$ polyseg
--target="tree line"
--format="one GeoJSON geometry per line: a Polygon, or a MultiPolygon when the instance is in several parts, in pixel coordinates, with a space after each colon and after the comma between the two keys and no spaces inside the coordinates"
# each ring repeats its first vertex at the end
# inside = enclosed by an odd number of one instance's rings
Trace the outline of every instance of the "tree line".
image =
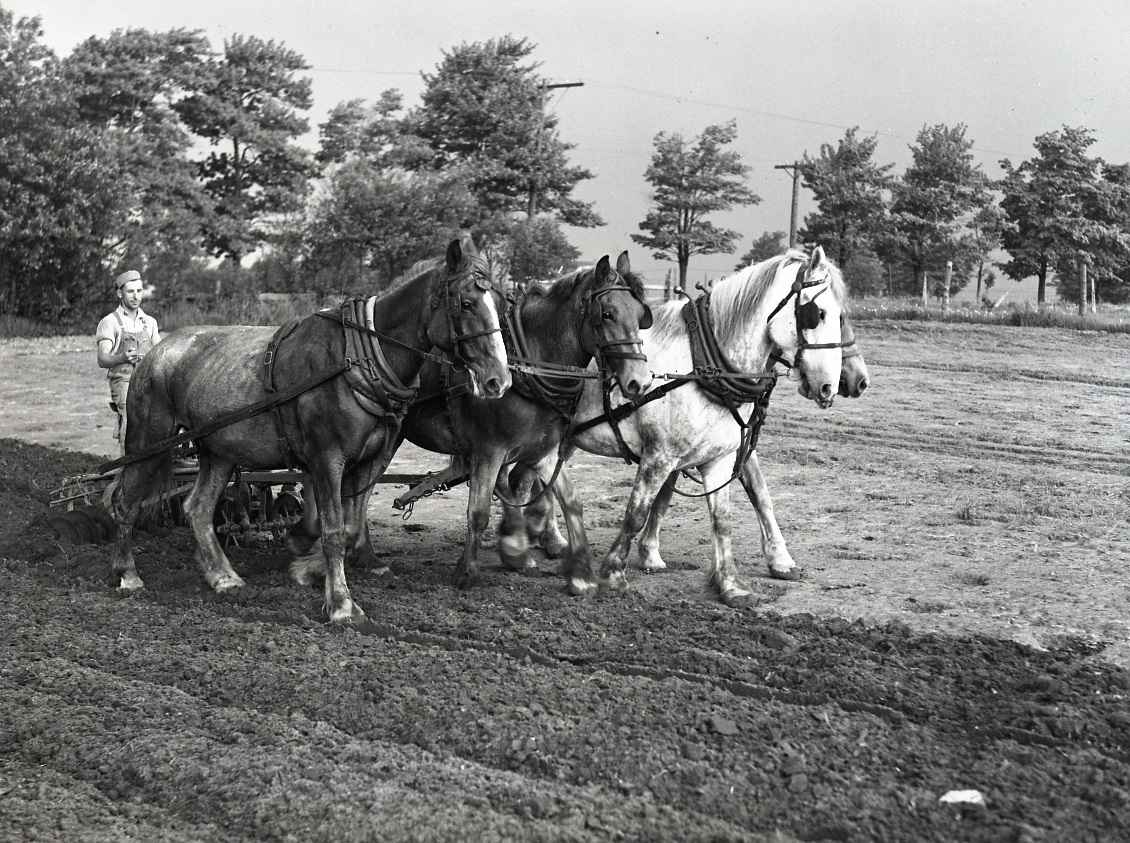
{"type": "MultiPolygon", "coordinates": [[[[594,207],[572,195],[594,173],[573,163],[554,114],[543,109],[546,87],[530,41],[513,35],[450,47],[424,79],[419,105],[407,107],[399,90],[337,104],[319,126],[316,150],[303,146],[312,99],[305,58],[282,43],[236,34],[215,51],[200,31],[127,29],[88,39],[63,58],[45,47],[39,18],[18,18],[0,6],[0,310],[48,321],[71,321],[104,304],[109,278],[122,267],[141,267],[170,294],[242,280],[258,288],[339,291],[379,288],[462,229],[503,245],[514,280],[545,277],[580,257],[562,226],[594,227],[604,224],[594,207]]],[[[1005,178],[993,182],[975,165],[964,125],[924,127],[912,149],[913,162],[899,178],[874,160],[877,142],[853,129],[798,165],[817,207],[804,221],[801,239],[819,242],[845,269],[856,290],[903,293],[942,283],[941,266],[950,261],[954,290],[971,281],[989,287],[994,277],[990,255],[1002,247],[1011,257],[999,269],[1014,278],[1038,276],[1041,297],[1085,255],[1104,301],[1130,298],[1126,233],[1130,228],[1130,168],[1087,156],[1094,137],[1088,130],[1067,128],[1037,138],[1034,158],[1015,166],[1002,161],[1005,178]]],[[[734,252],[742,234],[712,223],[711,215],[760,200],[748,186],[749,169],[733,149],[736,124],[708,125],[697,139],[660,131],[645,178],[654,194],[634,239],[679,266],[681,282],[694,255],[734,252]]],[[[783,234],[768,231],[755,240],[743,263],[781,250],[783,234]]]]}
{"type": "MultiPolygon", "coordinates": [[[[1060,297],[1076,303],[1081,295],[1078,278],[1084,263],[1099,300],[1120,303],[1130,299],[1130,164],[1114,164],[1088,153],[1096,140],[1089,128],[1064,126],[1036,137],[1033,156],[1018,164],[1001,159],[1002,178],[991,180],[974,160],[973,143],[964,124],[923,126],[910,148],[911,162],[900,177],[893,174],[894,165],[876,162],[877,136],[861,136],[857,127],[849,129],[836,144],[823,144],[817,155],[805,154],[798,166],[803,185],[812,193],[817,209],[804,218],[797,240],[821,244],[843,269],[855,292],[943,297],[973,283],[977,300],[994,284],[998,270],[1014,280],[1036,277],[1038,303],[1045,303],[1049,286],[1056,286],[1060,297]]],[[[734,123],[709,127],[693,142],[660,133],[647,177],[656,188],[652,195],[657,207],[640,226],[649,232],[634,238],[680,265],[680,282],[684,282],[688,255],[734,251],[739,234],[710,225],[701,212],[759,202],[756,196],[736,193],[720,206],[717,200],[728,195],[710,180],[721,180],[738,192],[749,172],[735,157],[720,150],[734,138],[734,123]],[[693,187],[679,197],[677,186],[693,187]]],[[[780,252],[787,245],[784,231],[762,232],[737,264],[741,267],[780,252]]]]}

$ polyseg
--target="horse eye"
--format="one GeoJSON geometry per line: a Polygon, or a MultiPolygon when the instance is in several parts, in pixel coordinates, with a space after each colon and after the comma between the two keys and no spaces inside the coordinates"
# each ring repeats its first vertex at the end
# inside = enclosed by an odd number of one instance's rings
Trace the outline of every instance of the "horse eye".
{"type": "Polygon", "coordinates": [[[473,309],[474,303],[470,300],[461,300],[461,306],[464,311],[469,311],[473,309]]]}
{"type": "Polygon", "coordinates": [[[825,321],[826,312],[824,309],[820,309],[819,312],[819,317],[821,322],[825,321]]]}
{"type": "Polygon", "coordinates": [[[614,314],[608,311],[603,311],[602,316],[603,320],[608,321],[613,321],[615,318],[614,314]]]}

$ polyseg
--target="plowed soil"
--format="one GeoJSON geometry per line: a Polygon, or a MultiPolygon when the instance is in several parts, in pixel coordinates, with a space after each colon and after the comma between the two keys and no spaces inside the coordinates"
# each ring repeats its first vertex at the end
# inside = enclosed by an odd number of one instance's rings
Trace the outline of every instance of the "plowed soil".
{"type": "MultiPolygon", "coordinates": [[[[703,587],[710,544],[702,502],[677,499],[664,530],[665,574],[633,574],[628,594],[569,599],[546,559],[540,579],[506,573],[488,556],[481,585],[462,593],[448,585],[462,539],[463,489],[428,497],[405,522],[388,504],[403,488],[381,487],[369,512],[374,548],[388,569],[351,570],[350,586],[372,622],[361,629],[326,626],[319,592],[291,585],[279,546],[235,548],[231,558],[249,586],[232,597],[211,594],[192,561],[192,538],[184,528],[140,536],[138,561],[147,589],[122,597],[107,585],[108,547],[62,542],[45,524],[49,491],[113,451],[109,413],[89,337],[0,343],[0,574],[0,840],[1120,840],[1130,826],[1130,645],[1127,616],[1130,496],[1130,336],[877,322],[858,328],[874,381],[865,397],[820,412],[781,385],[758,449],[790,549],[807,574],[796,584],[766,578],[752,509],[738,502],[735,546],[760,601],[745,611],[720,606],[703,587]],[[976,789],[985,804],[942,803],[943,794],[976,789]]],[[[571,466],[597,552],[610,542],[632,481],[629,467],[582,454],[571,466]]],[[[442,467],[444,459],[405,448],[391,470],[410,472],[442,467]]]]}

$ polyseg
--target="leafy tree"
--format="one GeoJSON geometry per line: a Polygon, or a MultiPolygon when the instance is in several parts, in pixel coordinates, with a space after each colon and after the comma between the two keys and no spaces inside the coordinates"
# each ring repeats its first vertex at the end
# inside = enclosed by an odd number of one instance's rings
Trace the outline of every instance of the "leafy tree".
{"type": "Polygon", "coordinates": [[[972,253],[976,260],[976,286],[975,301],[982,302],[982,286],[986,289],[993,287],[995,275],[987,266],[990,254],[1001,245],[1006,225],[1004,211],[995,201],[982,206],[974,215],[970,227],[972,253]]]}
{"type": "Polygon", "coordinates": [[[432,152],[423,139],[413,134],[402,112],[402,94],[394,89],[383,91],[374,105],[366,105],[365,100],[356,99],[343,102],[332,108],[326,121],[319,126],[320,145],[315,159],[322,164],[340,164],[352,158],[361,158],[378,168],[399,167],[419,169],[431,161],[432,152]]]}
{"type": "Polygon", "coordinates": [[[403,171],[381,169],[363,160],[355,159],[346,162],[331,176],[325,196],[315,205],[307,237],[308,251],[307,265],[317,274],[323,286],[328,272],[334,275],[339,289],[390,281],[417,261],[437,252],[473,211],[474,199],[458,178],[438,173],[409,174],[403,171]]]}
{"type": "Polygon", "coordinates": [[[754,239],[750,249],[743,255],[735,266],[736,271],[783,253],[787,248],[787,236],[785,231],[766,231],[754,239]]]}
{"type": "Polygon", "coordinates": [[[556,276],[562,269],[575,263],[581,254],[568,240],[555,220],[545,217],[537,217],[515,221],[509,232],[507,250],[511,279],[519,284],[534,280],[545,280],[556,276]]]}
{"type": "Polygon", "coordinates": [[[877,136],[857,138],[858,126],[848,129],[836,146],[822,143],[819,156],[814,159],[806,153],[800,165],[800,172],[805,186],[813,192],[818,210],[806,216],[801,241],[819,243],[841,267],[846,267],[854,256],[872,251],[885,228],[886,193],[895,181],[889,173],[893,164],[879,165],[872,162],[877,145],[877,136]]]}
{"type": "Polygon", "coordinates": [[[120,190],[122,175],[113,146],[103,134],[82,121],[75,106],[73,94],[62,74],[56,55],[43,44],[40,18],[15,18],[12,12],[0,6],[0,310],[48,321],[69,320],[96,292],[107,293],[106,272],[102,265],[102,246],[107,233],[117,226],[126,206],[120,190]]]}
{"type": "Polygon", "coordinates": [[[210,142],[213,151],[198,163],[198,174],[212,203],[205,225],[204,243],[213,254],[227,257],[237,263],[266,239],[271,217],[300,209],[308,188],[308,180],[315,170],[309,154],[295,142],[309,127],[300,113],[311,108],[311,80],[295,76],[309,67],[300,54],[274,41],[264,41],[256,37],[235,35],[225,43],[223,58],[209,62],[199,92],[175,104],[175,108],[193,132],[210,142]]]}
{"type": "Polygon", "coordinates": [[[423,75],[425,86],[420,107],[410,115],[410,132],[423,140],[431,151],[429,166],[438,171],[459,165],[467,174],[469,187],[485,218],[525,211],[528,216],[544,212],[568,225],[587,227],[604,225],[590,204],[571,197],[578,183],[593,177],[589,170],[568,164],[567,153],[575,147],[559,138],[556,115],[544,113],[545,81],[536,74],[538,65],[528,60],[537,46],[525,39],[508,35],[483,42],[465,43],[445,53],[434,73],[423,75]]]}
{"type": "Polygon", "coordinates": [[[129,211],[123,229],[113,232],[108,246],[121,264],[148,266],[151,275],[155,264],[167,272],[183,266],[198,253],[205,198],[186,153],[192,141],[172,106],[198,87],[209,46],[201,32],[178,29],[163,33],[134,29],[114,31],[108,38],[90,38],[76,47],[63,63],[64,73],[72,87],[79,114],[86,122],[105,131],[117,148],[124,176],[123,189],[129,194],[129,211]]]}
{"type": "Polygon", "coordinates": [[[654,258],[677,261],[679,273],[678,286],[685,289],[687,268],[692,255],[733,252],[739,232],[720,228],[705,218],[710,214],[760,202],[760,198],[744,184],[749,168],[741,162],[740,154],[725,148],[737,138],[736,122],[731,121],[725,124],[707,126],[691,145],[679,134],[658,133],[654,139],[654,153],[644,176],[654,189],[652,196],[654,206],[638,226],[646,235],[631,235],[634,241],[652,249],[654,258]]]}
{"type": "Polygon", "coordinates": [[[1078,298],[1075,263],[1080,254],[1086,252],[1095,271],[1096,285],[1103,286],[1107,296],[1118,297],[1120,268],[1127,262],[1126,232],[1130,225],[1130,189],[1127,166],[1105,165],[1101,159],[1086,155],[1096,139],[1088,128],[1064,126],[1059,130],[1040,135],[1033,141],[1037,155],[1015,167],[1007,158],[1000,163],[1006,175],[1001,183],[1003,208],[1008,223],[1002,242],[1012,259],[1002,267],[1007,275],[1018,280],[1035,275],[1038,281],[1038,302],[1045,303],[1047,284],[1056,273],[1068,282],[1060,294],[1072,299],[1078,298]]]}
{"type": "MultiPolygon", "coordinates": [[[[913,160],[901,179],[894,183],[891,207],[891,227],[880,247],[887,256],[910,269],[925,303],[928,295],[927,273],[932,270],[940,280],[945,261],[953,261],[955,269],[953,278],[954,286],[958,288],[966,282],[976,251],[969,225],[973,213],[989,202],[988,180],[972,158],[972,141],[967,139],[965,124],[951,126],[938,124],[922,127],[911,150],[913,160]]],[[[941,292],[936,282],[933,292],[941,292]]]]}

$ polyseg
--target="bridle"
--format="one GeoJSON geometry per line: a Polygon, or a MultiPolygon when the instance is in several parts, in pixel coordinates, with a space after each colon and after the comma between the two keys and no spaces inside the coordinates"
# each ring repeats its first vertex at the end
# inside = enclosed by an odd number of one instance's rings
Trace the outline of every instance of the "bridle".
{"type": "Polygon", "coordinates": [[[482,291],[484,296],[489,295],[493,287],[490,280],[489,263],[480,256],[474,256],[466,268],[453,277],[444,277],[438,283],[433,285],[430,296],[428,320],[425,326],[425,338],[428,343],[442,349],[449,350],[453,355],[452,366],[458,368],[467,368],[467,362],[461,350],[463,344],[477,338],[502,331],[501,326],[465,333],[459,331],[459,316],[462,312],[459,292],[462,288],[465,279],[472,276],[474,286],[482,291]],[[443,289],[442,295],[445,314],[449,349],[443,344],[435,341],[428,333],[432,316],[440,306],[441,293],[436,287],[441,285],[443,289]]]}
{"type": "Polygon", "coordinates": [[[641,340],[613,339],[603,338],[603,319],[598,308],[600,299],[607,295],[620,292],[626,292],[642,305],[644,312],[639,324],[641,330],[651,327],[653,319],[650,308],[634,290],[626,284],[613,284],[586,293],[583,299],[579,319],[581,329],[577,336],[583,336],[583,328],[587,325],[593,335],[595,343],[594,355],[603,374],[608,368],[605,362],[614,359],[624,359],[646,361],[648,357],[643,353],[641,340]]]}
{"type": "MultiPolygon", "coordinates": [[[[815,300],[830,288],[832,282],[826,279],[810,280],[808,276],[809,266],[807,262],[802,262],[788,293],[784,296],[765,320],[767,325],[792,299],[794,303],[794,319],[797,342],[795,353],[791,362],[778,347],[770,355],[770,359],[792,369],[799,365],[802,353],[806,350],[815,350],[839,348],[849,348],[855,345],[854,336],[846,342],[843,335],[844,315],[840,316],[841,342],[811,343],[805,338],[804,331],[818,328],[822,319],[821,310],[815,300]],[[807,302],[801,303],[801,290],[827,284],[825,288],[817,293],[807,302]]],[[[855,356],[857,351],[846,356],[855,356]]]]}

